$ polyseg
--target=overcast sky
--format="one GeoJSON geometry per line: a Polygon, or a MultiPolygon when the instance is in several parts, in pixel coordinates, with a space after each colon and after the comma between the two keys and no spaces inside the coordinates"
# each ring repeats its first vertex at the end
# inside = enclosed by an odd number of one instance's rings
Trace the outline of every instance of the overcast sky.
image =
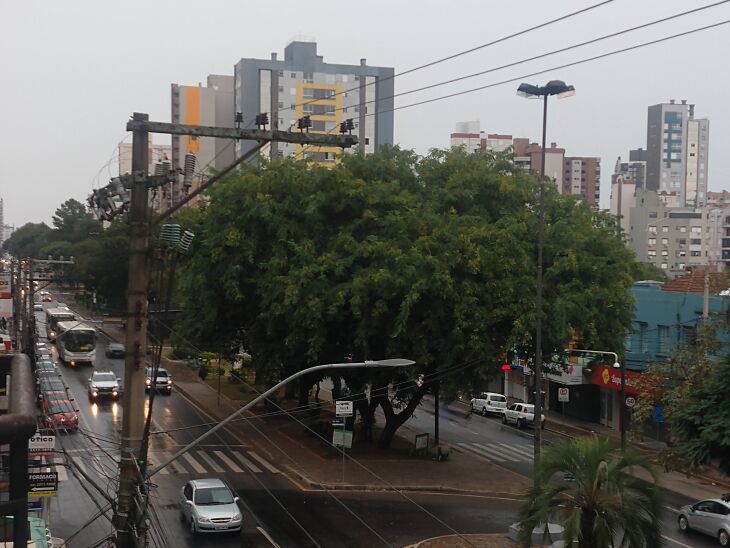
{"type": "MultiPolygon", "coordinates": [[[[5,0],[0,18],[0,198],[4,198],[6,223],[17,227],[27,222],[49,221],[55,209],[69,197],[85,200],[96,180],[105,184],[117,165],[106,167],[126,133],[125,124],[132,111],[148,112],[152,120],[170,121],[170,83],[196,84],[212,73],[233,75],[233,64],[242,57],[268,58],[298,36],[315,38],[325,62],[356,64],[364,57],[370,65],[393,66],[397,72],[489,41],[598,2],[594,0],[500,2],[483,0],[295,1],[174,0],[80,1],[5,0]]],[[[646,106],[677,98],[696,104],[696,116],[711,119],[709,189],[730,189],[730,124],[727,93],[730,87],[727,59],[730,25],[632,52],[526,79],[537,84],[558,78],[576,86],[576,97],[550,103],[547,141],[556,141],[569,155],[602,157],[601,205],[607,208],[611,174],[617,156],[628,157],[628,149],[646,146],[646,106]]],[[[507,63],[710,3],[684,0],[615,0],[605,6],[541,30],[396,79],[396,92],[507,63]]],[[[395,141],[422,154],[432,147],[447,147],[456,121],[480,120],[484,131],[540,138],[541,105],[515,95],[516,82],[463,96],[395,112],[395,141]]],[[[397,106],[522,75],[593,55],[730,18],[730,2],[672,22],[503,71],[397,99],[397,106]]],[[[157,134],[154,142],[170,142],[157,134]]]]}

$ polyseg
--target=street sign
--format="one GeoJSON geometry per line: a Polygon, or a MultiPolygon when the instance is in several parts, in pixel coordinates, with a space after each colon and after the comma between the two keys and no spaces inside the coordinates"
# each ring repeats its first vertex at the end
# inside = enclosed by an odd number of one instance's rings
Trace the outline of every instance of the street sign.
{"type": "Polygon", "coordinates": [[[42,501],[40,500],[32,500],[27,502],[28,510],[29,511],[41,511],[42,509],[42,501]]]}
{"type": "Polygon", "coordinates": [[[353,437],[353,432],[348,430],[344,430],[344,428],[337,428],[333,430],[332,444],[335,446],[342,447],[347,449],[351,449],[352,445],[353,437]]]}
{"type": "Polygon", "coordinates": [[[569,402],[569,388],[558,388],[558,401],[561,402],[569,402]]]}
{"type": "Polygon", "coordinates": [[[336,401],[336,417],[348,417],[353,415],[354,405],[352,401],[336,401]]]}
{"type": "Polygon", "coordinates": [[[632,408],[634,407],[636,403],[636,399],[633,397],[629,396],[625,398],[625,403],[628,408],[632,408]]]}
{"type": "Polygon", "coordinates": [[[655,405],[653,409],[652,417],[652,421],[657,424],[664,424],[665,420],[663,413],[663,407],[660,405],[655,405]]]}
{"type": "Polygon", "coordinates": [[[415,449],[418,451],[423,451],[428,449],[429,441],[429,433],[424,433],[422,434],[417,434],[415,438],[415,449]]]}
{"type": "Polygon", "coordinates": [[[28,497],[56,496],[58,485],[58,472],[49,472],[45,473],[28,473],[29,488],[28,497]]]}
{"type": "Polygon", "coordinates": [[[55,435],[34,435],[29,440],[28,451],[30,455],[37,456],[44,454],[53,455],[55,444],[55,435]]]}

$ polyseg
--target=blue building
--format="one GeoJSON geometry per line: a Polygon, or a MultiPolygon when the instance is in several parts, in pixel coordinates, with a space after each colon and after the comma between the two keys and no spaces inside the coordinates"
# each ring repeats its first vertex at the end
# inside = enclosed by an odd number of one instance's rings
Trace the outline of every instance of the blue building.
{"type": "MultiPolygon", "coordinates": [[[[644,281],[633,284],[631,291],[635,301],[635,310],[631,334],[626,338],[625,361],[627,370],[642,371],[650,364],[668,359],[677,347],[691,341],[702,319],[704,279],[703,272],[696,272],[665,283],[652,281],[644,281]]],[[[709,303],[710,316],[728,313],[728,298],[717,294],[725,279],[724,274],[713,273],[709,303]]],[[[725,332],[722,338],[728,338],[725,332]]]]}

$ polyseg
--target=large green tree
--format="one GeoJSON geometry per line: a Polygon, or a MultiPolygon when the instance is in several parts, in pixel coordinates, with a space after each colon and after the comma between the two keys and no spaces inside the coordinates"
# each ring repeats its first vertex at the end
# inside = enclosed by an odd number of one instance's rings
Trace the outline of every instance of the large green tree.
{"type": "Polygon", "coordinates": [[[596,438],[584,438],[557,443],[546,448],[536,466],[534,486],[528,491],[521,513],[519,540],[522,546],[530,547],[533,529],[551,522],[561,524],[564,528],[563,540],[568,547],[576,543],[581,548],[608,546],[639,548],[650,548],[662,545],[660,521],[662,505],[657,484],[658,476],[648,459],[630,451],[622,451],[612,441],[596,438]],[[653,479],[653,484],[638,477],[640,471],[653,479]]]}
{"type": "Polygon", "coordinates": [[[92,214],[87,211],[86,206],[74,198],[70,198],[57,208],[52,218],[52,223],[55,229],[53,232],[53,239],[73,243],[80,241],[94,235],[98,235],[101,231],[99,223],[92,214]]]}
{"type": "Polygon", "coordinates": [[[14,231],[8,239],[3,242],[3,249],[16,258],[36,258],[40,257],[40,252],[42,248],[48,244],[52,230],[44,223],[27,223],[14,231]]]}
{"type": "MultiPolygon", "coordinates": [[[[348,354],[357,360],[402,356],[418,361],[415,368],[344,375],[351,393],[372,385],[370,401],[360,408],[366,419],[381,405],[387,420],[379,442],[388,446],[397,428],[408,418],[435,381],[448,388],[475,386],[497,372],[500,354],[518,345],[530,350],[534,320],[535,235],[536,182],[500,155],[435,151],[423,159],[408,151],[385,149],[371,156],[347,155],[339,166],[328,169],[286,160],[246,170],[228,178],[210,193],[210,205],[197,217],[195,247],[181,272],[180,296],[185,310],[179,325],[185,337],[209,348],[242,335],[262,376],[274,381],[313,363],[340,362],[348,354]]],[[[576,327],[595,348],[619,345],[631,317],[628,291],[632,258],[615,237],[615,228],[607,217],[550,190],[547,197],[546,294],[546,356],[563,347],[576,327]]],[[[318,379],[306,379],[304,390],[318,379]]]]}

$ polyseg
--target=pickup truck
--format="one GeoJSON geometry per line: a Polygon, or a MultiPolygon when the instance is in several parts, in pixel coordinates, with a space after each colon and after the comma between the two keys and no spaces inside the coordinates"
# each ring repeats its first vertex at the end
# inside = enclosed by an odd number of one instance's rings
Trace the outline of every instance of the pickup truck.
{"type": "MultiPolygon", "coordinates": [[[[529,425],[534,427],[534,405],[522,403],[514,403],[507,408],[502,416],[502,422],[505,424],[514,423],[519,429],[529,425]]],[[[541,415],[541,428],[544,428],[545,424],[545,419],[544,415],[541,415]]]]}
{"type": "Polygon", "coordinates": [[[471,399],[470,406],[472,412],[478,412],[485,416],[490,413],[503,414],[507,406],[507,401],[504,395],[496,393],[484,392],[471,399]]]}

